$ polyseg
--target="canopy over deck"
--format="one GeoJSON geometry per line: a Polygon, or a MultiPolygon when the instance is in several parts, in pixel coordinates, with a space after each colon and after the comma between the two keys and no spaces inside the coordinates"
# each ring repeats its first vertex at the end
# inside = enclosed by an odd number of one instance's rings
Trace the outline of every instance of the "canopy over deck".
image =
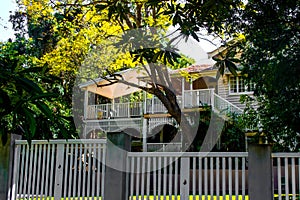
{"type": "MultiPolygon", "coordinates": [[[[121,83],[116,83],[109,85],[108,81],[102,78],[96,78],[98,79],[91,80],[85,83],[80,84],[79,87],[83,89],[102,96],[106,97],[110,99],[114,99],[123,96],[136,92],[141,90],[141,89],[121,83]]],[[[145,83],[138,79],[138,77],[143,76],[145,76],[145,72],[143,70],[134,68],[135,69],[129,69],[122,71],[118,73],[117,74],[121,75],[125,81],[136,84],[137,85],[145,85],[145,83]]]]}

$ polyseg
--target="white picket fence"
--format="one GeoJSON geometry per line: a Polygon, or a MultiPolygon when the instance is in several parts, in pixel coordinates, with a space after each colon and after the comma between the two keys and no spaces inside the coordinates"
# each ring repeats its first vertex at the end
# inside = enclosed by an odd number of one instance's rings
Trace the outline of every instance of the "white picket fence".
{"type": "MultiPolygon", "coordinates": [[[[185,199],[231,199],[248,199],[248,153],[233,152],[229,153],[219,152],[202,153],[162,152],[128,152],[126,166],[127,172],[127,194],[130,200],[141,199],[166,199],[170,200],[185,199]]],[[[29,146],[26,141],[16,141],[15,147],[14,164],[11,193],[11,199],[53,199],[57,200],[66,199],[103,199],[105,187],[104,182],[105,178],[106,140],[90,140],[67,140],[35,141],[29,146]]],[[[300,153],[273,153],[273,162],[274,199],[289,199],[299,199],[300,187],[300,153]]]]}
{"type": "Polygon", "coordinates": [[[276,153],[272,155],[273,159],[273,176],[275,192],[273,193],[278,194],[278,197],[276,196],[279,200],[286,199],[287,195],[291,199],[295,200],[296,199],[300,199],[300,153],[276,153]]]}
{"type": "Polygon", "coordinates": [[[33,141],[30,147],[26,141],[16,141],[15,145],[14,166],[11,194],[11,199],[32,199],[36,198],[45,199],[51,198],[58,199],[62,198],[66,199],[86,197],[97,198],[103,196],[104,189],[105,159],[106,140],[55,140],[51,141],[33,141]]]}
{"type": "Polygon", "coordinates": [[[213,199],[215,195],[217,199],[229,199],[233,199],[233,195],[237,199],[245,199],[247,194],[247,176],[246,165],[247,153],[191,153],[169,152],[138,153],[130,152],[128,155],[127,168],[130,169],[128,187],[130,199],[147,199],[146,197],[152,196],[164,199],[198,199],[203,197],[213,199]]]}
{"type": "MultiPolygon", "coordinates": [[[[232,152],[228,153],[222,152],[196,153],[162,152],[150,152],[140,153],[128,152],[127,168],[130,173],[128,173],[128,182],[127,184],[129,199],[149,199],[149,195],[156,199],[191,199],[195,200],[210,199],[216,199],[220,200],[228,199],[232,200],[242,199],[240,200],[248,199],[248,166],[247,161],[248,153],[232,152]]],[[[273,161],[273,187],[274,199],[291,199],[295,200],[300,198],[300,153],[272,153],[273,161]]]]}

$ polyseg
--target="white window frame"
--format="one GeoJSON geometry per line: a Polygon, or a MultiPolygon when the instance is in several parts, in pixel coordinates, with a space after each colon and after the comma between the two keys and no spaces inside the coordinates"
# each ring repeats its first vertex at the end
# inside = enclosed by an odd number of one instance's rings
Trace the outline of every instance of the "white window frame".
{"type": "Polygon", "coordinates": [[[229,94],[229,95],[233,95],[248,94],[253,94],[253,91],[247,91],[247,87],[249,86],[244,85],[244,90],[246,91],[242,92],[239,92],[240,88],[239,89],[240,83],[240,79],[245,79],[241,76],[229,76],[228,78],[229,94]],[[233,92],[231,87],[232,83],[231,85],[231,79],[234,78],[235,78],[236,82],[235,88],[236,86],[236,92],[233,92]]]}

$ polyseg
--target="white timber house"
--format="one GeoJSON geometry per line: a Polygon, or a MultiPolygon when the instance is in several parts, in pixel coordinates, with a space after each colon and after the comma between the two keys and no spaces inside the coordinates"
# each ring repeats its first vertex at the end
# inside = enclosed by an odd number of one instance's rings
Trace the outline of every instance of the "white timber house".
{"type": "MultiPolygon", "coordinates": [[[[169,138],[173,131],[177,131],[177,122],[169,115],[167,110],[157,97],[149,95],[140,91],[140,89],[120,83],[102,87],[96,85],[104,85],[108,82],[105,79],[99,78],[80,84],[80,88],[85,92],[84,105],[84,112],[83,121],[84,125],[83,138],[91,138],[91,134],[98,131],[104,133],[122,131],[126,130],[136,137],[140,139],[141,151],[155,151],[159,149],[166,151],[181,151],[181,141],[173,141],[169,138]],[[102,104],[96,104],[88,98],[92,94],[96,94],[109,99],[108,103],[102,104]],[[136,92],[141,92],[134,101],[130,101],[127,97],[136,92]],[[163,133],[168,131],[168,135],[163,133]]],[[[251,94],[252,86],[246,85],[241,76],[233,76],[230,72],[226,73],[217,80],[216,78],[217,70],[210,58],[216,53],[212,52],[211,54],[206,54],[207,59],[203,62],[183,69],[173,70],[169,70],[170,78],[177,97],[177,101],[180,106],[183,113],[188,112],[192,109],[198,109],[200,113],[202,108],[209,108],[214,112],[222,116],[226,116],[231,113],[242,114],[244,107],[240,102],[240,95],[245,94],[251,94]],[[182,73],[187,74],[189,78],[182,76],[182,73]]],[[[138,69],[133,68],[119,72],[126,81],[135,83],[140,85],[145,84],[146,79],[143,73],[138,69]]]]}

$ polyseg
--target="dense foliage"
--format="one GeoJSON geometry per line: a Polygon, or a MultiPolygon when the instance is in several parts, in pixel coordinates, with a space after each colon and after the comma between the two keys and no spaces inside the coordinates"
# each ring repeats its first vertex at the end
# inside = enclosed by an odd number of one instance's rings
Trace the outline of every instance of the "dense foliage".
{"type": "Polygon", "coordinates": [[[254,94],[258,102],[258,106],[257,110],[248,110],[250,117],[252,112],[252,125],[260,126],[261,131],[265,132],[269,140],[281,145],[282,150],[299,150],[300,118],[300,35],[300,5],[299,1],[276,1],[278,0],[260,1],[249,1],[242,16],[245,23],[242,28],[246,37],[246,41],[244,51],[242,56],[242,60],[244,67],[244,73],[248,74],[248,80],[256,84],[254,94]]]}
{"type": "Polygon", "coordinates": [[[14,42],[9,42],[0,44],[1,53],[0,54],[0,76],[1,80],[0,85],[0,126],[1,128],[0,133],[3,142],[6,142],[7,135],[11,133],[20,134],[24,136],[27,140],[37,139],[68,138],[76,136],[76,132],[74,128],[71,116],[71,111],[68,105],[68,100],[64,95],[64,89],[60,78],[50,75],[47,68],[35,67],[35,57],[30,57],[34,51],[31,41],[25,40],[19,38],[14,42]]]}

